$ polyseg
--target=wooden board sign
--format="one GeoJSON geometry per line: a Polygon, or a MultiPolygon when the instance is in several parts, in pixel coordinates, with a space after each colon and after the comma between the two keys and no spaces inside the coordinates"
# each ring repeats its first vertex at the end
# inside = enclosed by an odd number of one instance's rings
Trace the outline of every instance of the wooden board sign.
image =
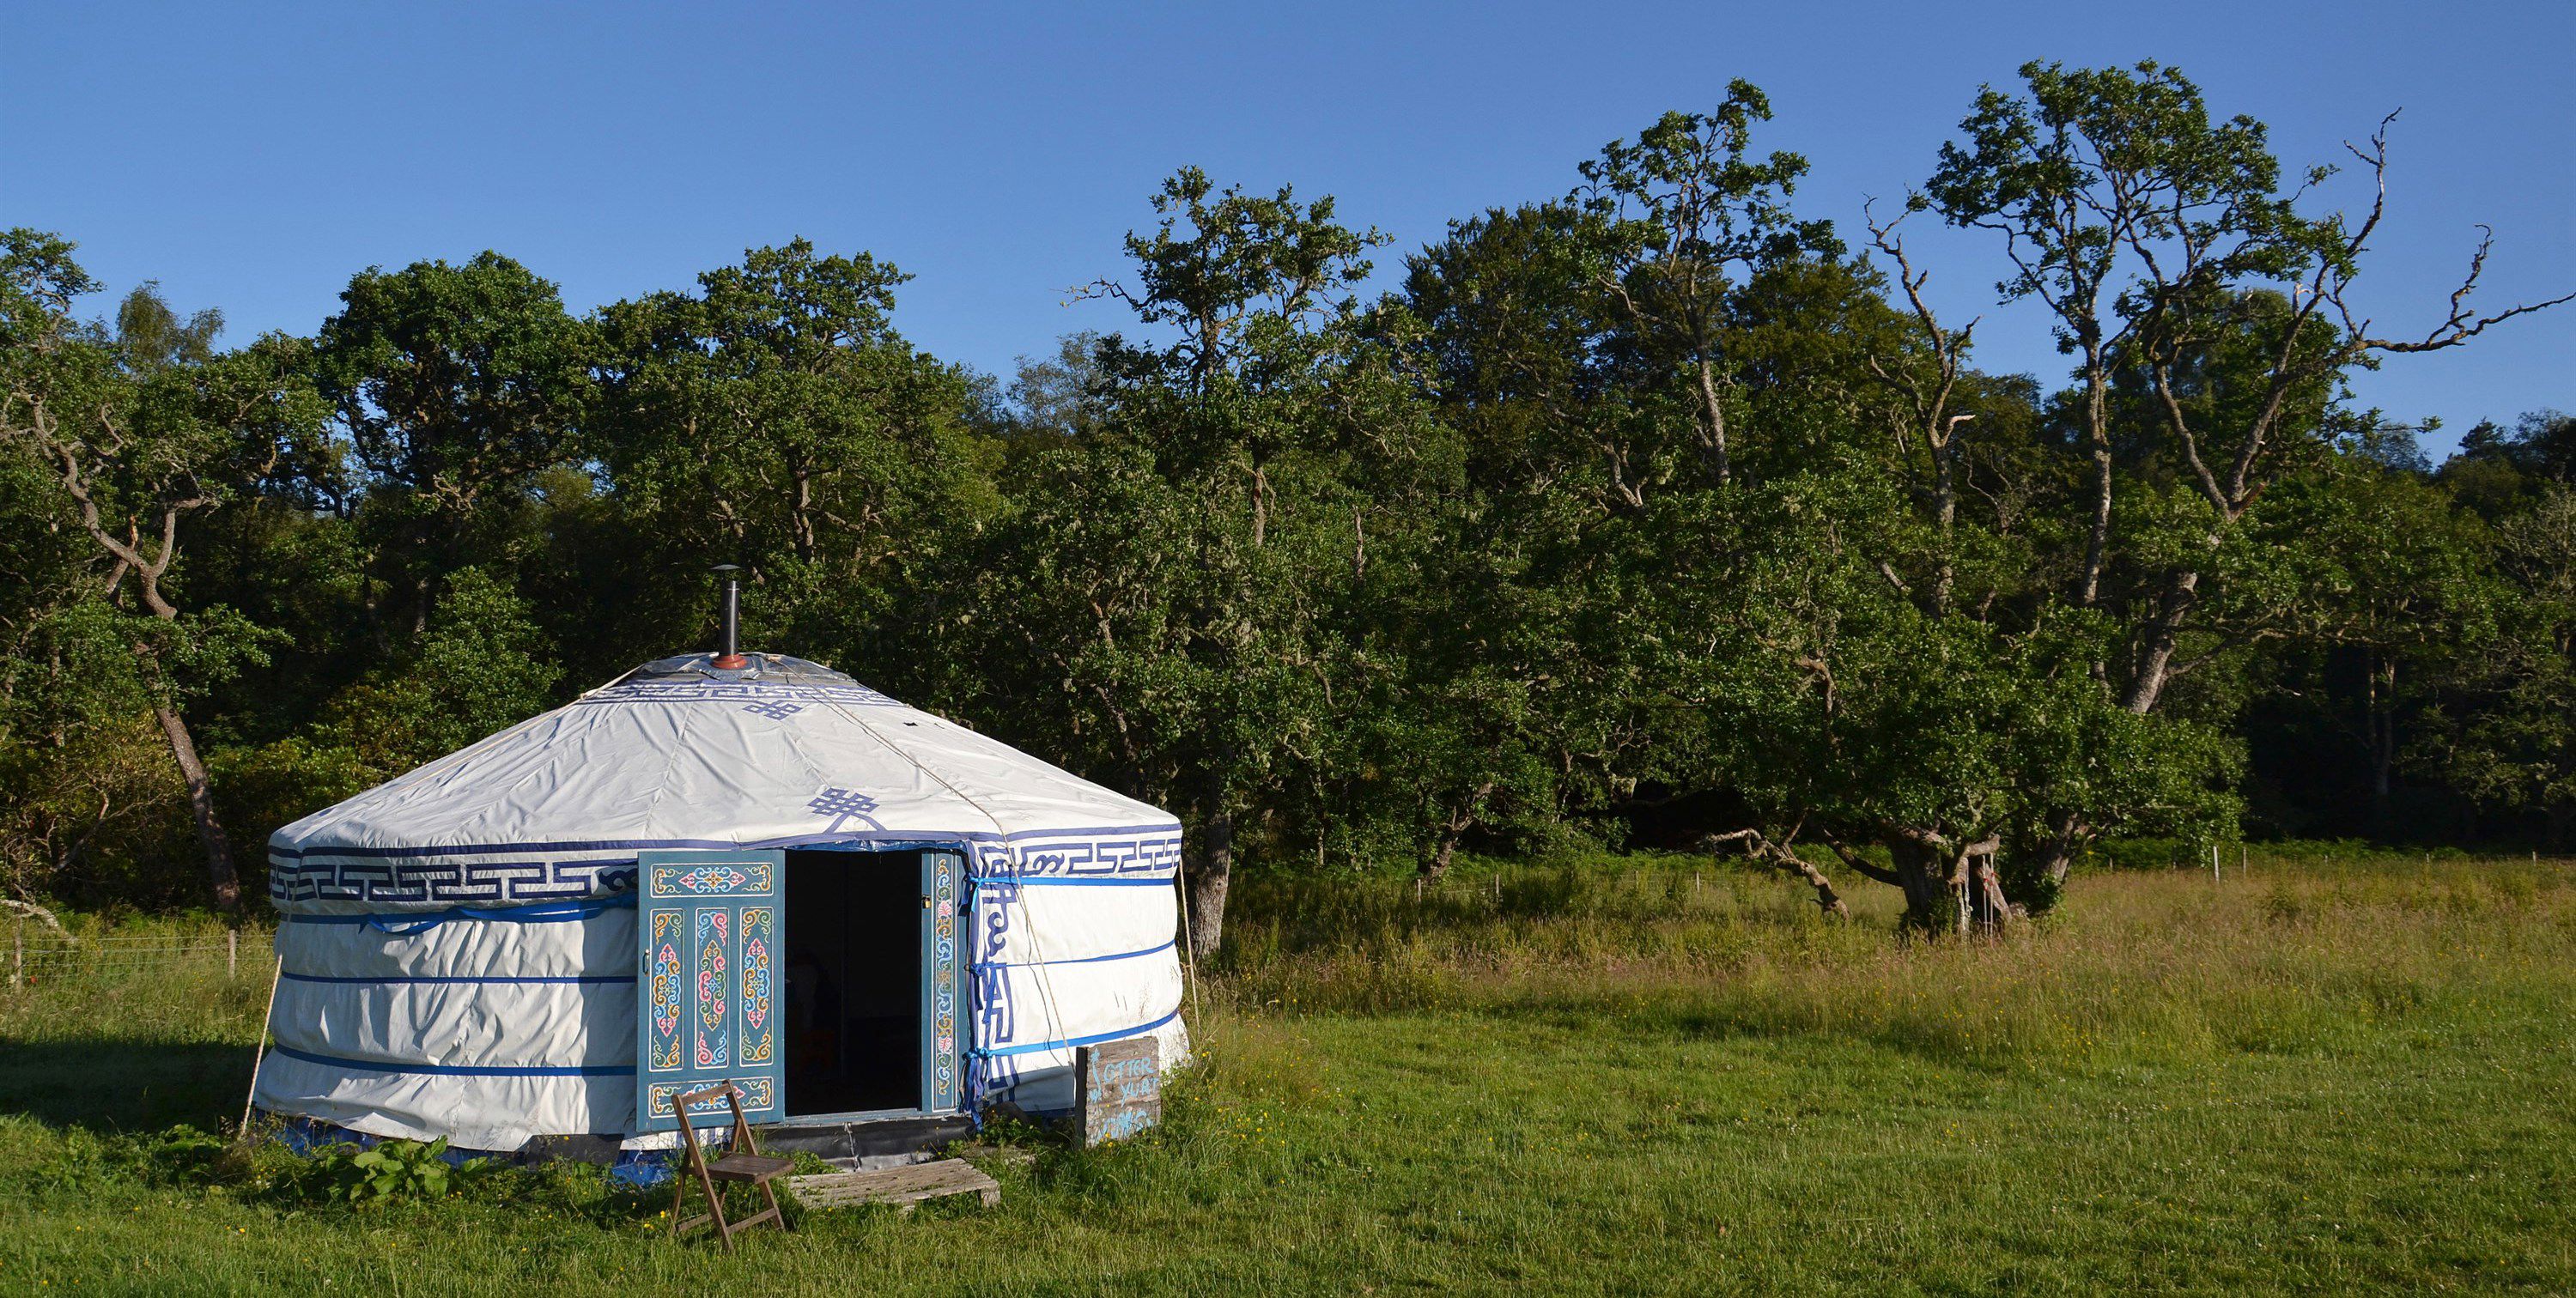
{"type": "Polygon", "coordinates": [[[1162,1089],[1158,1042],[1152,1037],[1138,1037],[1076,1049],[1077,1119],[1080,1141],[1085,1147],[1131,1138],[1160,1123],[1162,1089]]]}

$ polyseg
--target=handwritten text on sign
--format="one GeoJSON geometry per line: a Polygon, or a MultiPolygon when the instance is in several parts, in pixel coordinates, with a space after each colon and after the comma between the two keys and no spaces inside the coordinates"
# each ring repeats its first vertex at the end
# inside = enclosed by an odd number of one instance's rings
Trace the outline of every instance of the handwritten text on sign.
{"type": "Polygon", "coordinates": [[[1158,1043],[1149,1036],[1078,1048],[1076,1061],[1077,1109],[1082,1144],[1092,1146],[1132,1137],[1159,1123],[1162,1089],[1158,1043]]]}

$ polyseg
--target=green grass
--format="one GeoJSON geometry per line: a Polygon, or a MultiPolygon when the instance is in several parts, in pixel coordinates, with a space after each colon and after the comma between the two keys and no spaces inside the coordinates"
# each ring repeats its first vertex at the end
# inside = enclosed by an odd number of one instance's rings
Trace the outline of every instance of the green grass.
{"type": "Polygon", "coordinates": [[[1205,1063],[1173,1088],[1166,1127],[1136,1145],[1080,1153],[1021,1132],[1034,1163],[1000,1163],[1001,1207],[811,1213],[793,1234],[751,1236],[739,1257],[659,1238],[660,1199],[612,1195],[590,1169],[508,1174],[432,1206],[332,1207],[282,1152],[228,1153],[171,1127],[217,1128],[237,1115],[264,981],[202,974],[43,991],[0,1005],[0,1291],[181,1292],[1375,1292],[1533,1287],[1582,1292],[2098,1290],[2571,1292],[2576,1269],[2576,873],[2565,864],[2338,857],[2334,863],[2257,859],[2251,875],[2123,872],[2080,877],[2060,915],[1998,944],[1899,944],[1889,899],[1866,893],[1855,923],[1828,923],[1786,882],[1669,860],[1470,872],[1423,899],[1392,881],[1245,885],[1230,955],[1196,1020],[1205,1063]]]}

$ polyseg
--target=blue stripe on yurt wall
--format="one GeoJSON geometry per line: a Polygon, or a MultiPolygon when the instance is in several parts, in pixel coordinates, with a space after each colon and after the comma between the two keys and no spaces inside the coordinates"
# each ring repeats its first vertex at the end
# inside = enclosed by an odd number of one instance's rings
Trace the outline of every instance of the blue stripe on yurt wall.
{"type": "Polygon", "coordinates": [[[1174,939],[1146,949],[1093,956],[1017,962],[999,961],[980,962],[973,965],[974,969],[1003,968],[1031,968],[1116,961],[1154,955],[1173,950],[1177,943],[1174,939]]]}
{"type": "Polygon", "coordinates": [[[1004,1057],[1090,1045],[1137,1036],[1156,1030],[1180,1018],[1180,1011],[1176,1009],[1163,1017],[1138,1027],[1057,1040],[980,1049],[975,1053],[990,1057],[1004,1057]]]}
{"type": "Polygon", "coordinates": [[[634,1065],[523,1066],[459,1066],[424,1064],[395,1064],[320,1055],[273,1043],[270,1052],[303,1062],[361,1072],[455,1076],[503,1076],[526,1077],[581,1076],[633,1076],[634,1065]]]}
{"type": "Polygon", "coordinates": [[[455,976],[395,975],[375,977],[353,976],[323,976],[288,972],[279,974],[285,981],[327,984],[379,985],[383,984],[466,985],[530,985],[534,984],[607,985],[633,984],[638,981],[637,975],[593,976],[455,976]]]}
{"type": "Polygon", "coordinates": [[[413,936],[451,920],[535,924],[578,922],[593,918],[612,908],[632,908],[637,904],[633,893],[592,900],[538,903],[523,906],[491,908],[455,907],[443,911],[332,915],[287,915],[282,922],[294,924],[362,926],[395,936],[413,936]]]}

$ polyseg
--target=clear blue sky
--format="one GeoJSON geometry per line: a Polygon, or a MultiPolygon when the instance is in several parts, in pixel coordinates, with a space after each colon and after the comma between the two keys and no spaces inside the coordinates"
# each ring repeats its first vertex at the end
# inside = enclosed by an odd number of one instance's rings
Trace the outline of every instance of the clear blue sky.
{"type": "MultiPolygon", "coordinates": [[[[1395,235],[1394,255],[1437,236],[1448,218],[1566,191],[1576,162],[1668,109],[1711,106],[1736,75],[1765,87],[1779,113],[1766,141],[1812,158],[1802,209],[1852,227],[1865,194],[1893,199],[1922,177],[1976,88],[2034,57],[2093,64],[2160,58],[2199,79],[2217,110],[2268,120],[2285,161],[2326,160],[2400,106],[2391,217],[2361,297],[2384,321],[2429,325],[2484,220],[2498,231],[2485,302],[2553,295],[2576,287],[2576,3],[1782,4],[1754,4],[1103,6],[326,5],[174,6],[21,3],[0,10],[0,222],[61,230],[115,290],[155,277],[179,307],[222,307],[237,341],[265,329],[313,330],[354,270],[498,248],[559,283],[575,309],[662,287],[799,233],[834,251],[870,250],[911,272],[897,324],[934,353],[1000,373],[1065,332],[1123,323],[1109,304],[1063,305],[1066,287],[1119,270],[1118,236],[1147,222],[1146,195],[1178,164],[1199,163],[1221,180],[1339,195],[1345,217],[1395,235]]],[[[2400,418],[2441,416],[2454,436],[2479,418],[2576,403],[2576,309],[2513,324],[2466,352],[2395,361],[2361,392],[2400,418]]],[[[2060,373],[2033,317],[1990,310],[1995,248],[1926,234],[1938,295],[1956,312],[1987,311],[1983,365],[2060,373]]]]}

